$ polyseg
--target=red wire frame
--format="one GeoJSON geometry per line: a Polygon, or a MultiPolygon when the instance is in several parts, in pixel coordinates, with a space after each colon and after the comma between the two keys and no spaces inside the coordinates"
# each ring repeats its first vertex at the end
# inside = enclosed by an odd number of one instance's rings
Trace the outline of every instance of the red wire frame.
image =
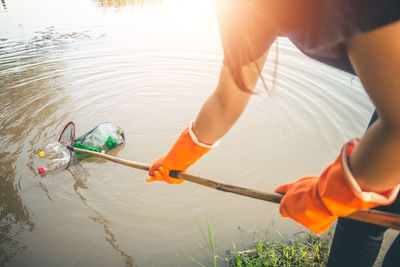
{"type": "MultiPolygon", "coordinates": [[[[63,135],[67,128],[71,125],[73,125],[73,135],[70,146],[74,143],[75,137],[75,124],[73,122],[69,122],[64,128],[60,135],[59,139],[57,140],[60,142],[63,135]]],[[[65,169],[69,169],[68,168],[70,165],[72,158],[72,152],[70,149],[70,158],[68,163],[65,169]]]]}

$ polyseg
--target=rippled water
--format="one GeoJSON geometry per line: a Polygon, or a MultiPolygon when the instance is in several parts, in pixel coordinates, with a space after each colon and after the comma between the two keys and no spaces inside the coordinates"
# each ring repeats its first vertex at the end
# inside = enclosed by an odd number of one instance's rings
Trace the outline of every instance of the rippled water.
{"type": "MultiPolygon", "coordinates": [[[[220,256],[235,243],[239,249],[249,245],[254,235],[267,231],[273,234],[278,230],[289,235],[305,229],[291,221],[280,217],[277,205],[217,191],[186,182],[179,186],[145,183],[146,173],[102,160],[82,162],[68,170],[39,176],[36,170],[43,163],[36,154],[44,145],[57,139],[67,121],[75,121],[78,136],[85,133],[101,122],[110,121],[124,128],[127,143],[110,154],[148,164],[167,150],[180,132],[196,114],[202,103],[215,88],[222,59],[221,47],[211,1],[179,0],[159,1],[53,0],[3,0],[0,9],[0,155],[1,159],[0,198],[0,263],[9,266],[147,266],[196,265],[186,254],[205,262],[199,243],[203,241],[197,223],[206,228],[206,216],[211,217],[217,251],[220,256]]],[[[373,109],[357,78],[329,67],[321,65],[303,56],[288,40],[281,38],[279,42],[279,60],[276,85],[269,95],[259,83],[260,94],[253,97],[247,110],[219,146],[190,169],[191,173],[270,192],[279,184],[294,180],[304,175],[317,174],[335,158],[342,144],[347,140],[363,133],[373,109]]],[[[275,43],[263,72],[267,83],[271,85],[276,53],[275,43]]]]}

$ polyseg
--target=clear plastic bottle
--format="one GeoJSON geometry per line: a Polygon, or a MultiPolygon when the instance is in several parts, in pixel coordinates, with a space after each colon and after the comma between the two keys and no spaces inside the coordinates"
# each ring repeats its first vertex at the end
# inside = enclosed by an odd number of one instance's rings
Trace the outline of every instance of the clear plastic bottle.
{"type": "Polygon", "coordinates": [[[93,129],[89,132],[80,137],[75,139],[75,143],[79,143],[86,146],[91,147],[95,147],[106,152],[113,148],[118,146],[125,142],[125,137],[122,129],[116,125],[109,122],[105,122],[98,125],[93,129]]]}
{"type": "Polygon", "coordinates": [[[68,164],[70,160],[68,157],[64,157],[66,158],[57,158],[52,160],[46,167],[42,167],[38,168],[39,173],[41,174],[45,173],[49,171],[53,171],[59,169],[67,167],[68,164]]]}
{"type": "Polygon", "coordinates": [[[57,142],[58,143],[53,143],[46,145],[45,149],[38,154],[42,157],[45,157],[49,159],[51,159],[51,161],[46,167],[42,167],[38,168],[39,173],[42,174],[51,171],[63,168],[66,168],[70,161],[71,154],[67,148],[63,145],[61,143],[57,142]]]}
{"type": "Polygon", "coordinates": [[[68,151],[67,150],[66,146],[58,142],[54,143],[51,143],[46,145],[43,150],[39,152],[39,156],[42,158],[54,159],[59,158],[63,158],[68,151]]]}
{"type": "MultiPolygon", "coordinates": [[[[94,129],[74,140],[74,144],[72,146],[83,149],[95,151],[101,153],[105,153],[114,148],[124,143],[125,142],[125,138],[123,130],[118,126],[110,122],[99,123],[94,129]]],[[[74,153],[72,161],[70,167],[83,159],[90,157],[90,155],[86,154],[74,153]]]]}

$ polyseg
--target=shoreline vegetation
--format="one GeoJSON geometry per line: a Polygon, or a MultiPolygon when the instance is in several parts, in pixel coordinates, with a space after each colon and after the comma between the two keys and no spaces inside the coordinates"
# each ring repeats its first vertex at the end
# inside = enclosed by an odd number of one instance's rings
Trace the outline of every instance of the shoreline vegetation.
{"type": "Polygon", "coordinates": [[[324,235],[316,235],[310,231],[308,232],[302,232],[298,234],[292,239],[286,239],[285,236],[278,232],[281,237],[281,240],[272,240],[267,234],[259,239],[251,249],[243,251],[239,251],[234,247],[234,251],[229,253],[227,265],[231,266],[239,267],[246,266],[304,266],[321,267],[326,265],[329,254],[329,250],[333,235],[331,231],[324,235]]]}
{"type": "MultiPolygon", "coordinates": [[[[233,242],[233,251],[227,250],[224,256],[217,255],[215,246],[213,233],[210,219],[207,215],[207,228],[205,231],[197,221],[197,224],[205,244],[198,243],[206,259],[204,263],[197,260],[188,253],[185,253],[187,257],[202,267],[210,266],[215,267],[219,266],[240,267],[285,267],[289,266],[298,267],[322,267],[326,266],[328,260],[330,248],[334,233],[333,227],[326,233],[318,235],[310,231],[301,231],[289,239],[283,234],[278,231],[277,232],[281,240],[271,239],[272,234],[268,233],[259,236],[257,241],[249,248],[245,250],[238,250],[233,242]]],[[[381,266],[384,255],[388,250],[382,247],[373,266],[381,266]]]]}
{"type": "Polygon", "coordinates": [[[306,232],[300,232],[291,239],[287,239],[285,235],[277,232],[281,238],[277,241],[270,238],[268,234],[261,236],[253,246],[247,250],[239,251],[233,242],[233,251],[227,250],[224,256],[217,255],[215,247],[213,234],[210,219],[207,217],[207,229],[205,230],[197,223],[206,246],[199,244],[206,258],[206,263],[202,263],[188,254],[187,255],[191,260],[195,262],[200,266],[207,266],[254,267],[263,266],[267,267],[290,266],[301,266],[322,267],[326,265],[328,259],[330,246],[333,236],[333,230],[323,235],[316,235],[310,231],[306,232]]]}

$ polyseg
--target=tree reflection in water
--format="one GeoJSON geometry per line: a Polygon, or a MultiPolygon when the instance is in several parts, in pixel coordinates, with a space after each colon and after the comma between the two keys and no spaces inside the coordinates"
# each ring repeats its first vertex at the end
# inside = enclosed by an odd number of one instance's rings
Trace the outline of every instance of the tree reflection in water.
{"type": "Polygon", "coordinates": [[[104,8],[114,8],[118,10],[118,9],[129,6],[137,6],[141,7],[146,6],[158,6],[164,3],[168,3],[168,0],[93,0],[91,1],[95,2],[97,6],[104,8]]]}

